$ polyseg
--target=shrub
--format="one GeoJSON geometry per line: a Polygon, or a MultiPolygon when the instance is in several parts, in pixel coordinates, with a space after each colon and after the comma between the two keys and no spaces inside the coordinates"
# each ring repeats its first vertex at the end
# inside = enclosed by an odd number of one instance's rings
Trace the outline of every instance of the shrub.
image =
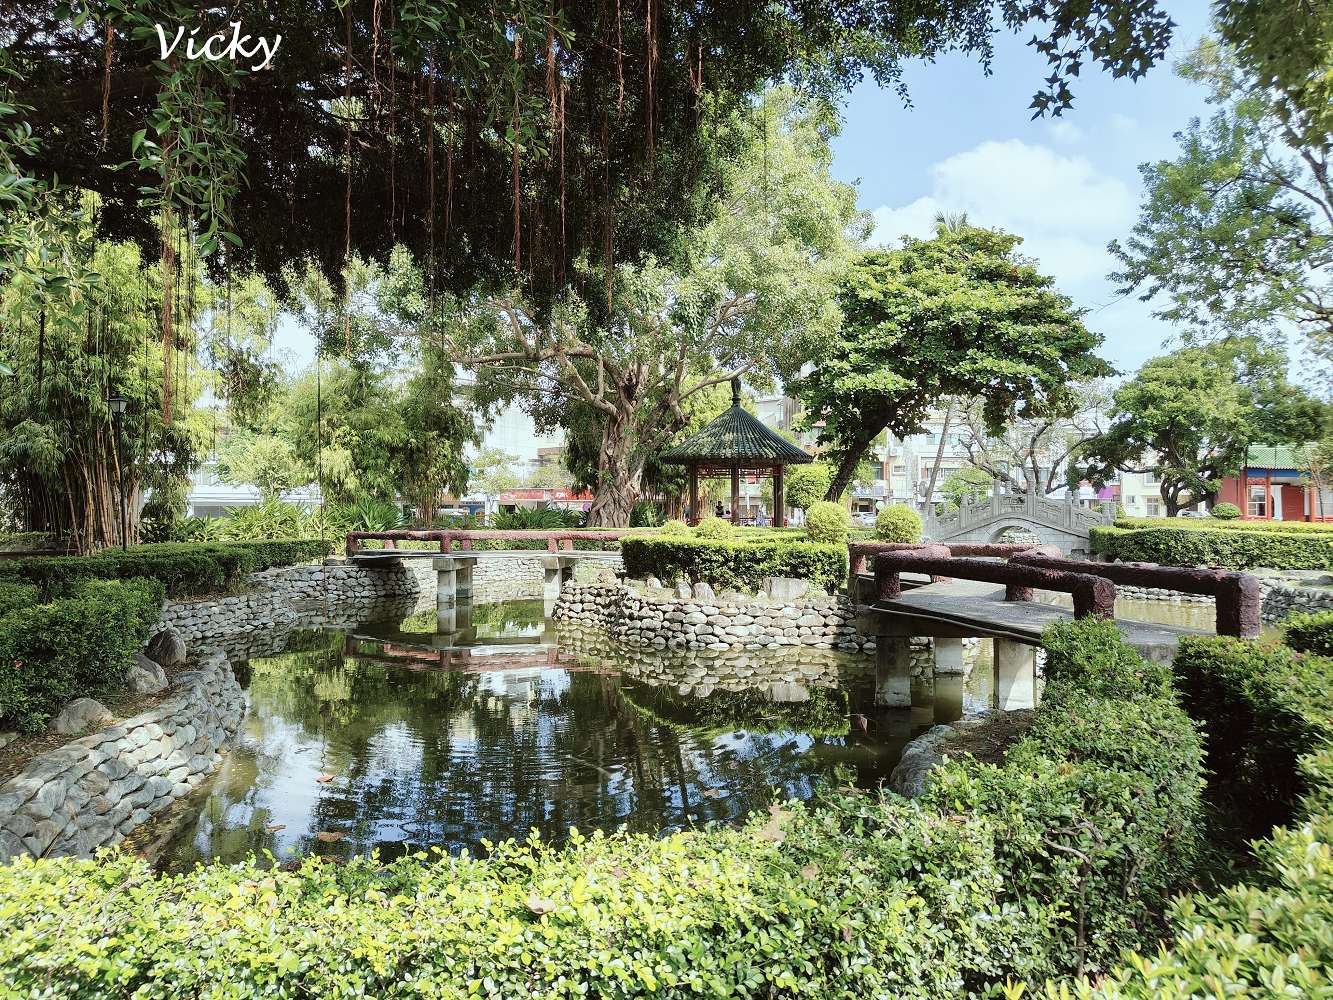
{"type": "Polygon", "coordinates": [[[684,536],[690,534],[690,529],[685,521],[676,519],[669,519],[662,524],[656,533],[660,536],[684,536]]]}
{"type": "Polygon", "coordinates": [[[1298,651],[1314,653],[1323,656],[1333,656],[1333,611],[1305,614],[1293,614],[1281,625],[1285,644],[1298,651]]]}
{"type": "Polygon", "coordinates": [[[492,526],[497,530],[568,530],[578,527],[581,520],[580,514],[548,506],[538,508],[529,508],[517,507],[511,511],[500,511],[495,514],[492,526]]]}
{"type": "Polygon", "coordinates": [[[162,584],[153,580],[136,579],[120,581],[81,580],[70,583],[66,594],[52,601],[13,608],[0,615],[0,727],[12,724],[29,731],[39,730],[48,718],[75,696],[94,696],[116,688],[123,680],[134,653],[143,647],[160,616],[163,598],[162,584]]]}
{"type": "Polygon", "coordinates": [[[1250,520],[1218,520],[1198,518],[1147,518],[1129,517],[1121,515],[1116,518],[1113,526],[1121,528],[1166,528],[1207,532],[1221,530],[1252,532],[1273,532],[1289,534],[1333,534],[1333,521],[1322,522],[1250,520]]]}
{"type": "Polygon", "coordinates": [[[904,543],[915,543],[920,541],[923,525],[920,516],[912,509],[904,505],[886,505],[876,514],[875,531],[876,538],[882,541],[904,543]]]}
{"type": "Polygon", "coordinates": [[[1241,514],[1239,507],[1228,502],[1215,503],[1211,511],[1211,516],[1216,519],[1223,520],[1231,520],[1239,518],[1241,514]]]}
{"type": "Polygon", "coordinates": [[[826,501],[818,501],[807,509],[805,529],[807,537],[814,542],[845,545],[850,524],[850,517],[846,509],[838,504],[826,501]]]}
{"type": "Polygon", "coordinates": [[[127,550],[109,549],[92,556],[31,557],[0,561],[0,579],[27,581],[36,584],[44,596],[53,596],[74,581],[91,578],[118,579],[145,577],[162,581],[169,596],[180,597],[225,591],[239,586],[248,573],[277,566],[294,564],[321,557],[330,551],[329,543],[318,540],[281,539],[260,541],[207,543],[165,543],[135,546],[127,550]]]}
{"type": "Polygon", "coordinates": [[[1199,519],[1181,519],[1184,526],[1134,528],[1116,527],[1094,527],[1090,529],[1091,545],[1094,552],[1109,559],[1156,562],[1169,565],[1186,566],[1204,565],[1240,569],[1267,567],[1279,569],[1333,569],[1333,536],[1324,531],[1240,530],[1253,522],[1203,521],[1199,519]]]}
{"type": "Polygon", "coordinates": [[[0,615],[7,614],[9,611],[40,603],[40,596],[38,588],[35,584],[12,581],[0,581],[0,615]]]}
{"type": "Polygon", "coordinates": [[[694,530],[697,537],[703,539],[711,539],[718,540],[732,537],[736,532],[736,528],[731,522],[721,518],[709,516],[701,519],[694,530]]]}
{"type": "Polygon", "coordinates": [[[826,497],[832,478],[832,470],[827,464],[817,462],[797,466],[786,471],[785,478],[784,498],[786,503],[791,507],[804,510],[826,497]]]}
{"type": "Polygon", "coordinates": [[[765,577],[779,576],[806,579],[814,586],[833,591],[846,577],[847,551],[845,547],[804,541],[771,541],[713,540],[658,535],[622,539],[621,550],[627,576],[631,578],[657,577],[663,580],[684,578],[707,582],[715,587],[756,590],[765,577]]]}

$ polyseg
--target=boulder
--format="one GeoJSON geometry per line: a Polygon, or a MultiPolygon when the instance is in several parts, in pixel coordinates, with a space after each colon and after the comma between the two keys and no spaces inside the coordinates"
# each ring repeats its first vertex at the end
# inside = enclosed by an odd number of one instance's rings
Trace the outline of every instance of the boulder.
{"type": "Polygon", "coordinates": [[[689,595],[684,596],[692,596],[694,599],[704,601],[711,601],[715,598],[715,594],[711,585],[704,581],[699,581],[694,584],[689,595]]]}
{"type": "Polygon", "coordinates": [[[788,603],[806,596],[809,592],[809,585],[808,581],[795,578],[775,577],[766,577],[763,581],[763,592],[768,598],[781,603],[788,603]]]}
{"type": "Polygon", "coordinates": [[[110,721],[113,717],[109,709],[92,698],[83,697],[75,699],[66,705],[51,721],[49,727],[52,732],[69,735],[79,733],[89,728],[110,721]]]}
{"type": "Polygon", "coordinates": [[[149,642],[145,650],[147,657],[163,667],[177,666],[185,662],[187,654],[184,640],[174,628],[168,627],[158,632],[149,642]]]}
{"type": "Polygon", "coordinates": [[[168,680],[162,665],[141,653],[136,653],[126,677],[129,687],[135,692],[141,694],[155,694],[167,689],[168,680]]]}
{"type": "Polygon", "coordinates": [[[682,580],[677,583],[675,589],[675,596],[680,599],[689,599],[692,594],[691,586],[686,582],[682,580]]]}

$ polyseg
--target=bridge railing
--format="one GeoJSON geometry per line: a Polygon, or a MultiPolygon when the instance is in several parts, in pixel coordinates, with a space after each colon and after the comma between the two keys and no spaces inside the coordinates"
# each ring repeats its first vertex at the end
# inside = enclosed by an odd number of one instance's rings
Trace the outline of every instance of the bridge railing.
{"type": "Polygon", "coordinates": [[[616,541],[629,532],[615,529],[605,531],[561,529],[531,531],[480,529],[448,529],[428,530],[397,529],[386,531],[350,531],[346,537],[346,552],[350,556],[361,550],[363,540],[382,540],[386,549],[395,549],[399,541],[412,541],[439,544],[441,553],[453,552],[456,544],[459,551],[474,551],[474,542],[486,540],[527,541],[544,541],[546,552],[573,551],[575,541],[599,542],[616,541]]]}
{"type": "Polygon", "coordinates": [[[911,550],[883,551],[874,556],[875,595],[878,600],[894,600],[902,596],[901,574],[906,571],[928,574],[934,577],[972,580],[1005,585],[1006,601],[1031,601],[1035,589],[1070,593],[1073,599],[1075,619],[1089,616],[1114,618],[1116,585],[1107,578],[1090,573],[951,555],[945,546],[924,545],[911,550]]]}
{"type": "Polygon", "coordinates": [[[869,571],[872,559],[880,552],[892,552],[919,551],[926,546],[946,549],[949,556],[959,557],[975,557],[1007,559],[1020,552],[1036,550],[1058,554],[1058,550],[1051,547],[1039,547],[1030,542],[1018,543],[952,543],[948,542],[932,543],[893,543],[891,542],[849,542],[849,571],[847,589],[849,597],[856,598],[858,578],[869,571]]]}
{"type": "Polygon", "coordinates": [[[1095,563],[1066,559],[1033,550],[1011,555],[1011,565],[1023,565],[1040,568],[1090,573],[1124,586],[1167,589],[1184,593],[1214,596],[1216,604],[1215,632],[1219,634],[1253,639],[1261,633],[1262,596],[1258,579],[1248,574],[1225,570],[1165,566],[1143,563],[1095,563]]]}

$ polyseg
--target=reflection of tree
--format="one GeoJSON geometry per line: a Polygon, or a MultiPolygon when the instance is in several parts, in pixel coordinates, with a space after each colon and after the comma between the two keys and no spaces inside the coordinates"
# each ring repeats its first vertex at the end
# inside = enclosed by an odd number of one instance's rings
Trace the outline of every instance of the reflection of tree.
{"type": "MultiPolygon", "coordinates": [[[[475,604],[470,607],[471,622],[473,626],[485,629],[488,634],[505,635],[515,631],[539,627],[546,621],[542,599],[531,600],[475,604]]],[[[403,632],[432,634],[437,631],[436,610],[430,609],[412,615],[403,620],[398,629],[403,632]]]]}

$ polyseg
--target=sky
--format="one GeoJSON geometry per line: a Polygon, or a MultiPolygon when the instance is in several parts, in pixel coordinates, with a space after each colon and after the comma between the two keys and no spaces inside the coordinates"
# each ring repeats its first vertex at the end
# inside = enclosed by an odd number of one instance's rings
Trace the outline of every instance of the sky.
{"type": "Polygon", "coordinates": [[[1023,43],[1027,36],[999,35],[990,77],[973,57],[954,56],[909,67],[905,75],[913,106],[906,109],[896,94],[867,81],[854,90],[847,105],[843,133],[835,140],[833,170],[838,179],[859,183],[860,207],[875,214],[875,242],[890,244],[903,234],[928,236],[936,212],[966,212],[972,224],[1000,228],[1024,238],[1020,249],[1056,279],[1058,288],[1089,311],[1084,322],[1105,338],[1101,354],[1119,370],[1131,373],[1177,332],[1133,296],[1120,297],[1105,276],[1116,267],[1106,243],[1128,237],[1137,219],[1142,190],[1139,164],[1176,157],[1174,133],[1211,112],[1202,89],[1175,76],[1170,65],[1188,52],[1208,28],[1207,0],[1166,0],[1166,8],[1177,24],[1170,57],[1138,81],[1118,80],[1089,66],[1074,83],[1075,105],[1060,118],[1031,120],[1030,99],[1049,71],[1043,59],[1023,43]]]}
{"type": "MultiPolygon", "coordinates": [[[[853,91],[846,105],[843,133],[834,140],[834,174],[859,186],[861,207],[875,215],[875,242],[890,243],[903,234],[928,235],[936,212],[966,212],[973,224],[1000,228],[1025,238],[1020,249],[1056,279],[1058,288],[1087,310],[1085,324],[1105,338],[1101,354],[1119,370],[1128,374],[1165,346],[1176,331],[1134,297],[1117,296],[1106,276],[1116,264],[1105,248],[1109,240],[1127,237],[1138,217],[1142,188],[1138,165],[1177,155],[1175,136],[1193,117],[1209,115],[1203,89],[1174,76],[1171,64],[1185,55],[1208,29],[1208,0],[1165,0],[1168,11],[1178,25],[1169,57],[1138,81],[1118,80],[1089,66],[1074,84],[1074,107],[1059,118],[1031,120],[1030,100],[1049,70],[1044,60],[1024,43],[1025,37],[1003,33],[996,37],[996,54],[989,78],[975,58],[960,55],[908,66],[905,77],[913,104],[906,109],[897,93],[867,80],[853,91]]],[[[302,366],[313,360],[313,339],[288,318],[279,331],[277,347],[302,366]]]]}

